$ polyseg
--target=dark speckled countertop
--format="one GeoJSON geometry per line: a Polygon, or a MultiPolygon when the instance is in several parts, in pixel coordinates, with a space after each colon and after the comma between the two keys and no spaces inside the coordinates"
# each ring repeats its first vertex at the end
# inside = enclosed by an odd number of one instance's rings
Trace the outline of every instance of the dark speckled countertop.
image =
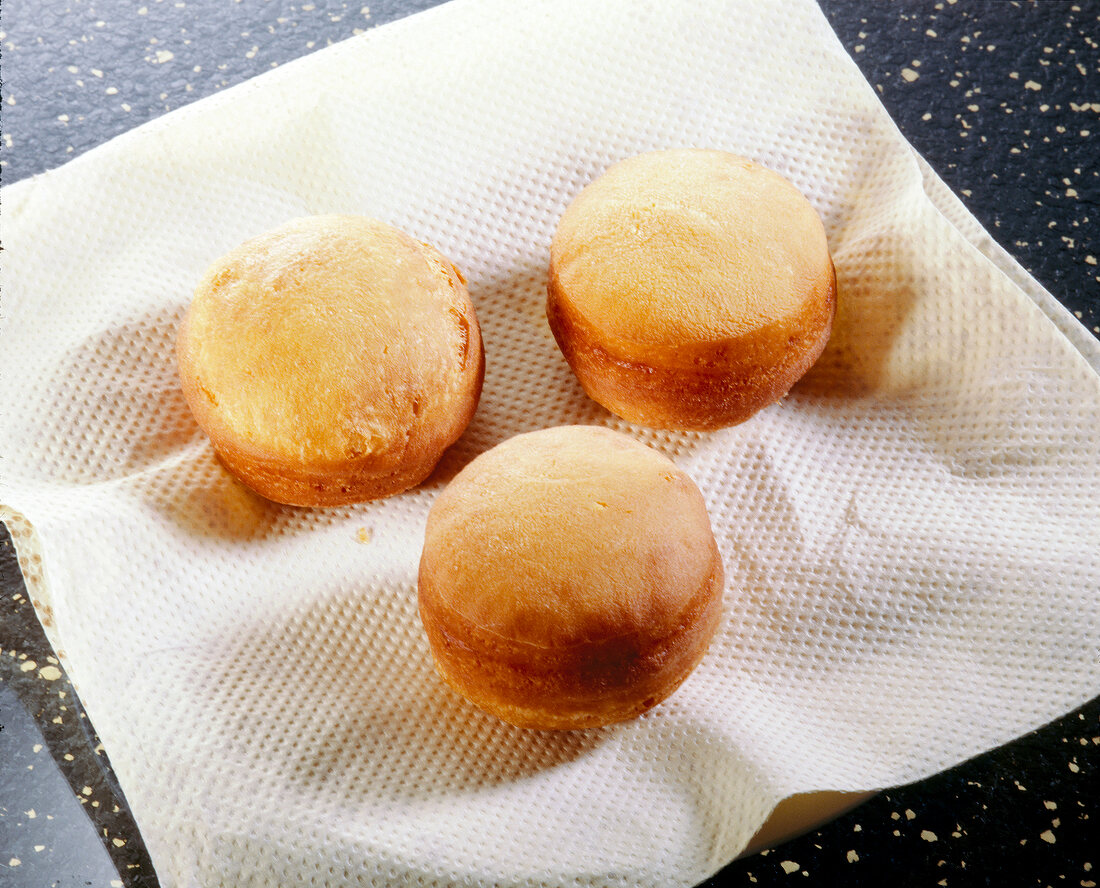
{"type": "MultiPolygon", "coordinates": [[[[1100,2],[969,0],[821,1],[838,34],[904,133],[995,238],[1095,335],[1100,335],[1100,2]]],[[[7,0],[0,8],[2,95],[0,174],[5,184],[45,171],[138,124],[332,42],[435,4],[432,0],[389,0],[369,4],[294,0],[7,0]]],[[[1037,731],[929,780],[886,792],[815,832],[729,866],[707,885],[943,885],[1096,886],[1100,864],[1100,698],[1037,731]]],[[[24,590],[6,532],[0,547],[0,886],[153,886],[157,880],[101,746],[44,635],[24,590]]]]}

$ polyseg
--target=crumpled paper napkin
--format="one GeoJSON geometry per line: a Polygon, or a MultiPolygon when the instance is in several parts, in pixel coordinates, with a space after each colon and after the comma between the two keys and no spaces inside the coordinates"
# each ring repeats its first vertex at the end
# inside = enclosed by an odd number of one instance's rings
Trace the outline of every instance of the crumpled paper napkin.
{"type": "Polygon", "coordinates": [[[1100,381],[1096,342],[995,245],[904,141],[811,0],[693,3],[458,0],[308,56],[134,130],[50,173],[4,189],[0,514],[12,530],[35,606],[106,747],[164,885],[690,885],[736,856],[779,799],[801,790],[877,788],[923,777],[1027,731],[1092,697],[1099,687],[1100,381]],[[522,732],[477,712],[436,679],[415,611],[415,577],[427,509],[448,478],[476,454],[519,431],[576,421],[617,426],[671,455],[703,488],[727,569],[726,615],[706,660],[674,696],[642,719],[605,729],[571,733],[522,732]],[[481,406],[469,430],[419,490],[355,508],[310,510],[268,504],[228,477],[187,411],[174,374],[173,337],[193,287],[209,262],[242,240],[296,215],[353,211],[379,217],[437,246],[466,273],[483,328],[488,367],[481,406]],[[722,148],[750,156],[788,176],[822,212],[839,274],[840,309],[828,351],[787,399],[738,427],[710,434],[661,433],[626,426],[585,398],[555,347],[542,313],[549,240],[560,213],[580,188],[618,158],[672,145],[722,148]]]}

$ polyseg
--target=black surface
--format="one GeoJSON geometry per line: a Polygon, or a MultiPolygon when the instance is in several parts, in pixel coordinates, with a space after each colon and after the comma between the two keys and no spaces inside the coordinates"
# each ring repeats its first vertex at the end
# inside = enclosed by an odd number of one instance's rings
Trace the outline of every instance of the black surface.
{"type": "Polygon", "coordinates": [[[80,809],[86,797],[73,795],[72,783],[53,760],[51,748],[39,727],[43,713],[24,707],[9,682],[0,683],[0,714],[4,728],[0,733],[0,760],[4,767],[3,794],[0,809],[3,825],[0,865],[27,884],[107,884],[117,877],[117,872],[90,819],[80,809]],[[62,873],[71,881],[59,882],[57,875],[62,873]]]}
{"type": "Polygon", "coordinates": [[[1100,707],[1095,702],[1019,740],[927,780],[884,792],[823,828],[748,859],[735,862],[706,883],[706,887],[787,884],[786,879],[804,872],[810,878],[794,883],[803,885],[898,886],[1086,886],[1097,879],[1095,868],[1100,866],[1100,778],[1097,774],[1100,707]]]}
{"type": "MultiPolygon", "coordinates": [[[[822,8],[901,129],[996,239],[1093,332],[1100,335],[1100,230],[1097,149],[1100,126],[1100,2],[823,2],[822,8]]],[[[146,120],[354,33],[430,5],[432,1],[370,3],[292,2],[7,0],[0,7],[0,72],[2,78],[0,177],[6,183],[49,169],[146,120]]],[[[889,791],[828,826],[768,853],[734,863],[707,885],[1053,885],[1092,887],[1100,858],[1100,699],[1039,731],[925,782],[889,791]]],[[[5,535],[0,546],[0,886],[156,885],[155,876],[100,747],[26,599],[5,535]],[[117,869],[86,843],[97,837],[117,869]]]]}
{"type": "Polygon", "coordinates": [[[111,885],[112,881],[133,888],[157,885],[151,862],[104,751],[30,604],[7,529],[0,523],[0,886],[28,886],[111,885]]]}
{"type": "Polygon", "coordinates": [[[1100,162],[1100,2],[1018,3],[990,0],[950,3],[858,3],[828,1],[821,4],[841,39],[908,140],[964,202],[994,238],[1083,322],[1094,335],[1100,335],[1100,162]]]}

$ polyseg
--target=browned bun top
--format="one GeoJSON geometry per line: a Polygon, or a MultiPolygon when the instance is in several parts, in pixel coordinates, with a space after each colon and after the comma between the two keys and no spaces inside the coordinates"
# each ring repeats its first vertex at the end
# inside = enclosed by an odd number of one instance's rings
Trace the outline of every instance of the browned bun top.
{"type": "Polygon", "coordinates": [[[461,274],[433,248],[380,221],[354,215],[324,215],[299,218],[241,244],[215,263],[200,282],[180,332],[177,351],[185,394],[196,416],[231,469],[255,470],[267,478],[287,477],[288,490],[259,490],[281,501],[313,504],[314,497],[290,489],[324,486],[327,473],[345,493],[321,491],[322,499],[352,501],[393,492],[412,477],[418,482],[470,420],[480,390],[482,363],[479,328],[461,274]]]}
{"type": "Polygon", "coordinates": [[[647,360],[655,346],[677,363],[687,365],[710,346],[774,328],[778,336],[799,320],[812,293],[822,288],[833,270],[823,226],[811,203],[784,177],[746,158],[719,150],[677,149],[645,153],[616,163],[581,192],[561,218],[552,246],[553,273],[580,318],[599,328],[606,344],[626,360],[647,360]]]}
{"type": "Polygon", "coordinates": [[[588,395],[616,414],[637,423],[661,428],[707,430],[739,423],[783,397],[819,357],[829,337],[836,305],[835,275],[822,223],[810,203],[783,177],[747,159],[722,151],[682,149],[647,153],[619,162],[582,190],[562,216],[552,241],[546,314],[557,343],[588,395]]]}
{"type": "Polygon", "coordinates": [[[720,618],[723,570],[701,493],[688,477],[663,455],[620,433],[597,427],[569,426],[518,435],[481,455],[460,472],[435,502],[428,518],[418,581],[418,610],[441,678],[480,708],[521,727],[564,730],[599,726],[632,718],[661,702],[683,682],[705,653],[720,618]]]}
{"type": "Polygon", "coordinates": [[[432,607],[445,609],[465,622],[507,640],[541,648],[558,648],[604,641],[628,634],[652,641],[678,630],[721,568],[703,497],[691,479],[662,454],[620,433],[598,427],[566,426],[518,435],[472,461],[438,498],[429,515],[421,576],[432,607]]]}

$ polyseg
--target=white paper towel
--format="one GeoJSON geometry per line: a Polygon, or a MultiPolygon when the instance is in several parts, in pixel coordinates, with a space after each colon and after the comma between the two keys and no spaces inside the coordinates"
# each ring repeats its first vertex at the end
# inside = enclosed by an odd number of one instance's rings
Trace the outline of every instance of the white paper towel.
{"type": "Polygon", "coordinates": [[[994,244],[903,140],[812,2],[696,3],[458,0],[301,59],[130,132],[52,173],[3,189],[5,244],[0,381],[3,520],[11,527],[35,605],[109,753],[165,888],[188,885],[676,885],[697,882],[736,855],[779,799],[800,790],[886,787],[938,771],[1059,715],[1100,690],[1100,469],[1100,360],[1096,342],[994,244]],[[436,679],[415,611],[415,579],[426,511],[446,480],[473,456],[518,431],[577,421],[618,426],[671,455],[703,487],[727,568],[727,615],[702,666],[670,700],[634,723],[564,734],[519,731],[475,711],[436,679]],[[483,400],[470,429],[423,488],[385,501],[347,509],[304,510],[268,504],[229,478],[188,413],[175,378],[173,337],[193,287],[209,262],[236,244],[295,215],[352,211],[379,217],[437,246],[467,274],[488,354],[483,400]],[[817,366],[786,400],[739,427],[712,434],[659,433],[625,426],[582,395],[542,317],[548,244],[558,216],[577,191],[613,161],[647,149],[713,146],[750,156],[788,176],[822,212],[839,274],[840,307],[832,342],[817,366]]]}

